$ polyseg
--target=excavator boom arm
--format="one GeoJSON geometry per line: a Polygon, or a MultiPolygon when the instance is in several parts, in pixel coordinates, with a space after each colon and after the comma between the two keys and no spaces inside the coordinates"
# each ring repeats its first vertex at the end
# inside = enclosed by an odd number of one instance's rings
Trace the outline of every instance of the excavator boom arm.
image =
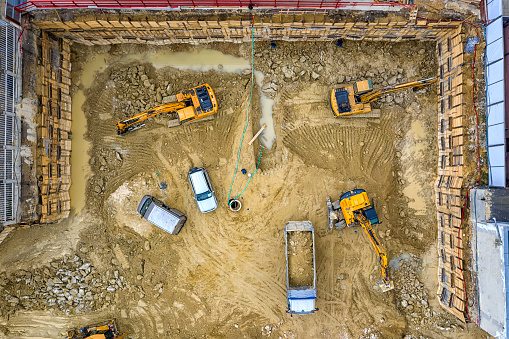
{"type": "Polygon", "coordinates": [[[437,77],[431,78],[415,81],[405,83],[392,86],[388,86],[374,91],[369,92],[360,96],[360,103],[370,103],[377,99],[381,96],[390,93],[402,90],[409,88],[418,88],[426,86],[432,84],[437,81],[437,77]]]}
{"type": "Polygon", "coordinates": [[[117,130],[118,134],[122,134],[130,131],[134,127],[153,117],[160,115],[160,114],[171,113],[183,108],[187,105],[183,102],[172,102],[153,107],[145,111],[127,119],[117,122],[117,130]]]}
{"type": "Polygon", "coordinates": [[[376,251],[379,258],[379,263],[381,267],[382,271],[383,282],[388,286],[391,282],[388,275],[388,263],[387,256],[373,230],[371,226],[371,222],[362,214],[358,214],[357,219],[367,235],[376,251]]]}

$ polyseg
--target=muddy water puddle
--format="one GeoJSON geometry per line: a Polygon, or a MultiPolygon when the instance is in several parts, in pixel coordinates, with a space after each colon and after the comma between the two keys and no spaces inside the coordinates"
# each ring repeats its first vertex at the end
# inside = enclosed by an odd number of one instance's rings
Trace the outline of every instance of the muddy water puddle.
{"type": "Polygon", "coordinates": [[[91,170],[89,163],[89,156],[88,152],[90,144],[85,138],[85,134],[87,130],[87,120],[81,106],[85,103],[85,96],[82,90],[78,90],[72,97],[72,118],[73,118],[71,130],[72,134],[72,144],[71,142],[72,155],[70,159],[71,165],[71,183],[70,191],[71,205],[75,210],[79,214],[85,205],[86,191],[86,186],[87,178],[91,170]]]}
{"type": "Polygon", "coordinates": [[[98,54],[91,57],[87,61],[83,66],[80,83],[84,88],[89,88],[92,84],[94,80],[97,73],[104,70],[107,65],[107,60],[110,54],[104,53],[102,54],[98,54]]]}
{"type": "Polygon", "coordinates": [[[75,210],[76,213],[80,213],[85,205],[86,197],[86,185],[91,169],[89,163],[90,158],[88,153],[90,146],[90,142],[84,138],[87,131],[87,120],[82,107],[86,99],[83,91],[91,86],[98,72],[103,71],[106,67],[109,55],[106,53],[93,55],[87,62],[82,64],[82,72],[80,82],[81,88],[72,95],[72,124],[71,128],[72,136],[72,144],[71,142],[72,155],[70,159],[71,163],[71,183],[70,191],[71,205],[75,210]]]}

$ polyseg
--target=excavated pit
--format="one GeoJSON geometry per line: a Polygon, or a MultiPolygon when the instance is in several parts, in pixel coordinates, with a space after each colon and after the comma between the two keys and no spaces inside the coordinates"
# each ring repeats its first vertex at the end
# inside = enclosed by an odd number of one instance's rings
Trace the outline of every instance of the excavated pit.
{"type": "MultiPolygon", "coordinates": [[[[464,334],[461,327],[445,333],[439,328],[458,323],[436,302],[436,257],[436,212],[433,187],[437,164],[437,88],[435,84],[422,92],[402,91],[386,96],[373,104],[382,111],[380,119],[333,119],[327,96],[334,86],[371,78],[375,88],[437,75],[436,42],[415,41],[399,43],[346,41],[340,49],[332,42],[280,42],[272,49],[267,41],[254,43],[254,69],[264,74],[263,82],[255,85],[250,102],[251,73],[220,64],[207,69],[166,65],[163,57],[157,64],[153,62],[160,55],[220,52],[250,65],[250,44],[217,43],[200,46],[183,45],[153,46],[131,44],[89,47],[75,44],[72,51],[72,79],[73,113],[81,108],[87,123],[73,126],[73,135],[83,134],[89,149],[73,161],[73,183],[79,182],[71,196],[76,208],[70,219],[55,226],[64,234],[75,234],[72,244],[62,241],[53,245],[58,251],[45,249],[31,262],[20,260],[19,269],[10,268],[1,274],[2,286],[14,286],[15,279],[68,253],[70,259],[75,253],[113,284],[122,277],[120,285],[93,302],[94,318],[112,315],[122,330],[137,338],[213,337],[259,337],[261,333],[284,336],[360,337],[371,333],[381,337],[402,337],[407,334],[451,337],[464,334]],[[414,316],[401,305],[402,297],[380,292],[376,287],[381,274],[372,245],[361,229],[343,229],[341,235],[327,233],[326,196],[336,200],[343,191],[363,187],[374,200],[381,224],[374,227],[390,259],[407,252],[427,260],[425,268],[410,260],[403,273],[394,275],[396,291],[411,291],[404,284],[418,284],[420,306],[412,308],[414,316]],[[287,220],[311,220],[315,229],[315,242],[319,312],[309,317],[286,317],[285,280],[284,226],[287,220]],[[115,122],[162,102],[166,96],[208,82],[217,94],[220,110],[214,120],[168,129],[165,117],[152,119],[145,127],[122,136],[116,136],[115,122]],[[139,217],[135,209],[144,194],[154,195],[165,203],[184,212],[189,219],[178,236],[170,236],[139,217]],[[220,207],[210,214],[199,213],[186,176],[190,168],[204,166],[208,170],[220,207]],[[251,147],[246,144],[259,129],[262,116],[261,92],[275,103],[272,108],[275,140],[270,149],[256,142],[251,147]],[[260,166],[241,198],[242,210],[231,214],[227,202],[249,105],[250,116],[231,196],[238,196],[250,178],[239,171],[254,172],[261,154],[260,166]],[[157,182],[165,181],[169,186],[161,191],[157,182]]],[[[41,310],[34,319],[43,319],[49,311],[48,303],[14,303],[8,297],[22,298],[24,292],[5,289],[1,292],[0,311],[13,320],[5,325],[26,321],[30,311],[41,310]]],[[[66,316],[57,305],[52,312],[59,316],[60,329],[84,326],[75,306],[65,306],[66,316]]],[[[43,282],[54,278],[53,270],[31,272],[43,282]]],[[[27,233],[23,240],[39,245],[47,240],[27,233]]],[[[19,238],[6,242],[7,250],[19,245],[19,238]]],[[[297,283],[307,285],[307,276],[297,283]]]]}

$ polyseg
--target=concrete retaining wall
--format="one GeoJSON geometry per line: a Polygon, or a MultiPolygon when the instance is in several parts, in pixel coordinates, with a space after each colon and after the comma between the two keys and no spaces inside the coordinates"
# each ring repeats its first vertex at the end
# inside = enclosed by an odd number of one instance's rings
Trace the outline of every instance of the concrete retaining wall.
{"type": "Polygon", "coordinates": [[[442,306],[459,318],[464,321],[465,301],[465,291],[462,271],[463,267],[463,244],[461,236],[458,231],[461,223],[461,212],[464,156],[463,150],[465,128],[464,109],[464,81],[465,81],[463,60],[464,56],[464,38],[459,28],[438,40],[437,45],[437,57],[439,66],[438,111],[438,166],[435,187],[438,227],[438,286],[437,296],[442,306]]]}
{"type": "MultiPolygon", "coordinates": [[[[249,42],[251,38],[251,28],[252,20],[196,21],[188,20],[184,21],[144,20],[139,21],[125,20],[104,16],[95,20],[77,21],[34,21],[36,25],[45,30],[50,31],[56,36],[66,38],[87,45],[100,45],[124,43],[144,43],[160,45],[175,43],[191,43],[196,44],[214,42],[249,42]]],[[[301,14],[283,14],[275,15],[269,18],[254,18],[253,33],[256,40],[276,40],[293,41],[306,40],[323,41],[341,38],[353,40],[383,41],[426,40],[436,40],[448,34],[451,29],[455,29],[461,26],[461,22],[455,21],[445,21],[433,22],[415,19],[417,12],[412,12],[409,18],[396,16],[379,18],[372,21],[336,21],[323,14],[315,15],[301,14]]]]}
{"type": "Polygon", "coordinates": [[[66,39],[56,38],[51,34],[43,32],[41,41],[42,45],[41,75],[42,83],[41,110],[38,123],[38,170],[42,180],[39,184],[41,199],[41,223],[57,221],[62,218],[68,218],[70,211],[70,203],[69,190],[71,183],[71,167],[70,163],[71,145],[70,133],[71,129],[71,99],[69,90],[71,82],[70,75],[70,44],[66,39]]]}

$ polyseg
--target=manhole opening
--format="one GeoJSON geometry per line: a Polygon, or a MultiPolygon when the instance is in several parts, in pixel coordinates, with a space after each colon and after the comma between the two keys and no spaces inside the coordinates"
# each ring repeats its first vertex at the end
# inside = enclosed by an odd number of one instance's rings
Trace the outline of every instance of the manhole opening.
{"type": "Polygon", "coordinates": [[[241,205],[240,201],[232,199],[230,199],[229,204],[230,209],[235,212],[237,212],[241,209],[241,205]]]}

